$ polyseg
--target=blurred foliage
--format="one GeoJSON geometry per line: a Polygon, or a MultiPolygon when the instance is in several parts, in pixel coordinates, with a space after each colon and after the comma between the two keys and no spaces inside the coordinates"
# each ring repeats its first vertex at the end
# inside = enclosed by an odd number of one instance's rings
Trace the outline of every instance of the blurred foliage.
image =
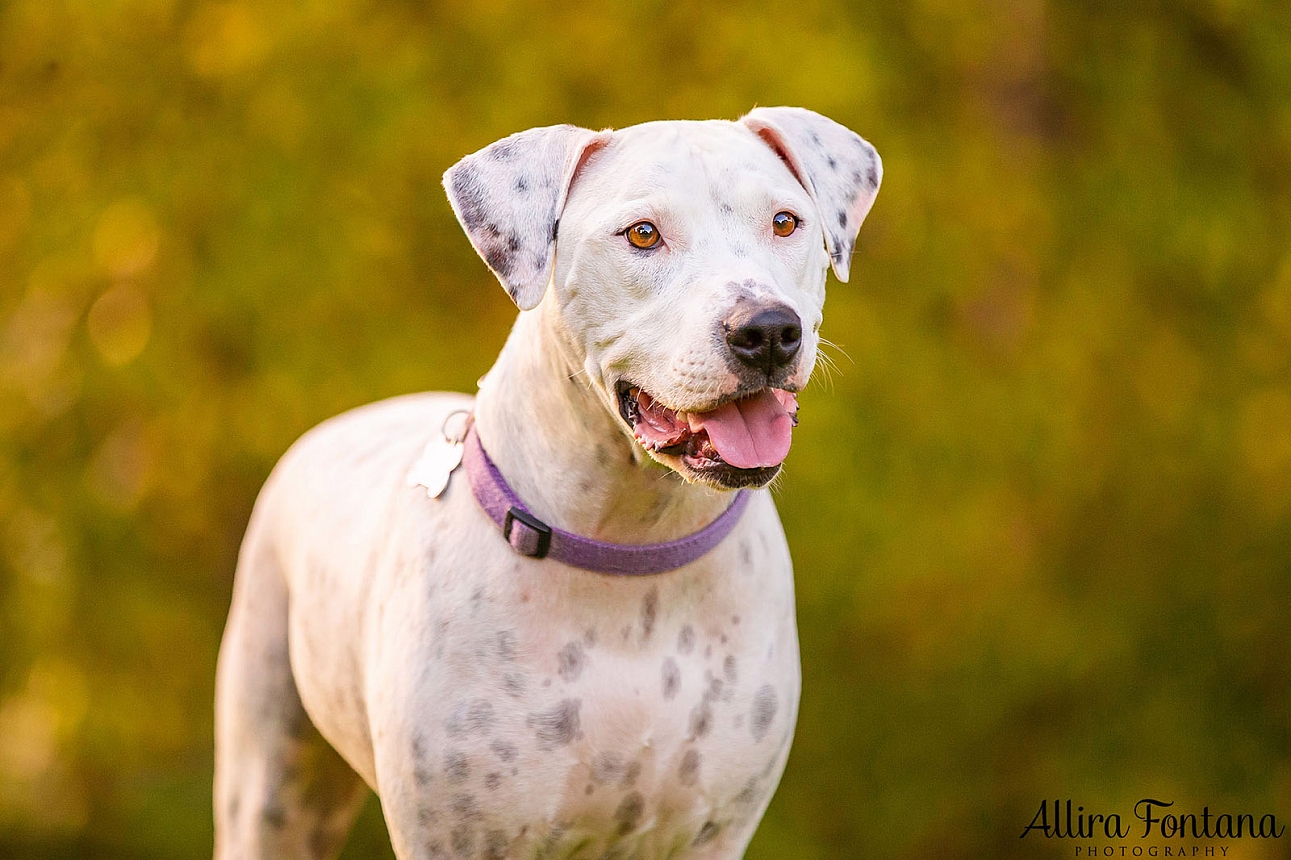
{"type": "MultiPolygon", "coordinates": [[[[804,420],[778,496],[798,571],[805,688],[795,753],[749,858],[1070,857],[1071,843],[1017,840],[1041,799],[1072,797],[1092,810],[1123,811],[1141,796],[1291,818],[1291,623],[1291,6],[1272,0],[1045,3],[1041,0],[613,5],[393,0],[6,0],[0,6],[0,857],[195,857],[209,853],[212,677],[238,543],[254,496],[275,460],[305,428],[347,407],[413,389],[471,389],[501,344],[515,310],[468,247],[437,185],[440,172],[462,155],[517,129],[557,122],[618,127],[653,118],[735,117],[756,104],[804,104],[861,131],[885,156],[886,184],[862,234],[851,285],[832,284],[825,325],[840,371],[804,396],[804,420]]],[[[390,856],[374,802],[346,856],[390,856]]],[[[1245,842],[1242,858],[1273,857],[1279,845],[1245,842]]]]}

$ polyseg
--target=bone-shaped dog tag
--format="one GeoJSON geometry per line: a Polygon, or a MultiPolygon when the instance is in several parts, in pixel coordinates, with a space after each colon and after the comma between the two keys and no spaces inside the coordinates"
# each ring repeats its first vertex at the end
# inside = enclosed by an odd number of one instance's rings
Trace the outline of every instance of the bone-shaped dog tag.
{"type": "Polygon", "coordinates": [[[448,484],[452,473],[461,463],[463,455],[463,444],[442,438],[435,438],[428,443],[421,457],[409,472],[408,479],[408,486],[421,486],[426,487],[428,498],[435,499],[442,495],[448,484]]]}

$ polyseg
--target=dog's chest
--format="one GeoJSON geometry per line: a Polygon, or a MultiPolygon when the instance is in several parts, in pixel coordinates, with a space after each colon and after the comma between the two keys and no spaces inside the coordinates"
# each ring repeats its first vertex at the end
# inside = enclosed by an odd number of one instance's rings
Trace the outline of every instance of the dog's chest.
{"type": "Polygon", "coordinates": [[[796,714],[800,678],[788,569],[746,596],[740,590],[651,581],[542,593],[484,584],[459,597],[457,610],[437,616],[430,643],[435,681],[414,742],[415,774],[429,829],[460,851],[468,838],[514,848],[530,844],[552,856],[580,856],[578,845],[628,851],[622,856],[660,856],[721,838],[738,840],[755,825],[783,770],[796,714]]]}

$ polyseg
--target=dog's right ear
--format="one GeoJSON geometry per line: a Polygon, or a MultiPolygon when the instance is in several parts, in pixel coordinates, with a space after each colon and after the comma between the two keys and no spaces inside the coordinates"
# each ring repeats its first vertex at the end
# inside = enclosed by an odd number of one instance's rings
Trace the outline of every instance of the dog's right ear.
{"type": "Polygon", "coordinates": [[[596,132],[569,124],[525,130],[496,142],[460,160],[444,174],[443,182],[451,205],[475,249],[520,308],[527,311],[539,304],[552,275],[559,220],[573,179],[587,155],[609,142],[610,131],[596,132]]]}

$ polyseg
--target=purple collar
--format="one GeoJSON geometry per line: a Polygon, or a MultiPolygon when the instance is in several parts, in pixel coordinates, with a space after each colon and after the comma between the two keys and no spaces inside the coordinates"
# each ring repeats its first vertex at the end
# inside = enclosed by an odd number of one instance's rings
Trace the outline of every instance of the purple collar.
{"type": "Polygon", "coordinates": [[[646,575],[670,571],[695,561],[719,544],[737,524],[749,501],[749,494],[741,491],[724,513],[700,531],[670,542],[644,545],[615,544],[586,538],[549,526],[533,516],[515,494],[484,450],[472,423],[464,440],[463,461],[475,499],[494,522],[501,527],[505,538],[517,553],[537,559],[552,558],[568,565],[595,572],[622,575],[646,575]]]}

